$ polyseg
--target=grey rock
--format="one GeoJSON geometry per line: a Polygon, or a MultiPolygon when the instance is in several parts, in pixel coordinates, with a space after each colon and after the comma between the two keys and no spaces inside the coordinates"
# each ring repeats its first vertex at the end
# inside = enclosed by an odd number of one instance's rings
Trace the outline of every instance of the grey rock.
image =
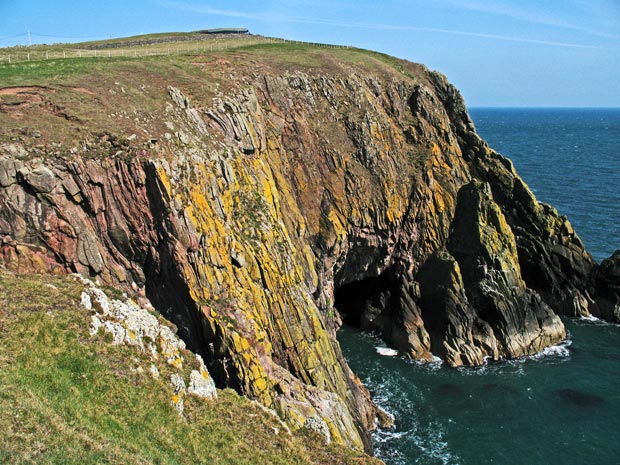
{"type": "Polygon", "coordinates": [[[326,444],[329,444],[331,441],[331,434],[329,428],[327,424],[320,416],[315,415],[309,417],[305,419],[304,428],[305,428],[318,433],[323,437],[326,444]]]}
{"type": "Polygon", "coordinates": [[[175,373],[174,372],[171,376],[170,380],[170,384],[173,389],[174,394],[179,394],[185,392],[186,388],[186,385],[184,380],[179,374],[175,373]]]}
{"type": "Polygon", "coordinates": [[[190,140],[186,133],[182,131],[176,132],[176,134],[179,141],[184,145],[189,145],[191,141],[190,140]]]}
{"type": "Polygon", "coordinates": [[[21,168],[18,172],[19,177],[31,187],[36,193],[49,193],[54,189],[56,182],[56,177],[52,171],[43,165],[41,165],[31,170],[26,167],[21,168]]]}
{"type": "Polygon", "coordinates": [[[0,160],[0,187],[7,187],[13,184],[15,184],[17,171],[21,167],[21,163],[17,162],[15,159],[2,157],[0,160]]]}
{"type": "Polygon", "coordinates": [[[4,146],[5,149],[8,154],[13,157],[20,160],[26,159],[29,155],[27,151],[22,145],[18,144],[9,144],[4,146]]]}
{"type": "Polygon", "coordinates": [[[202,368],[200,371],[194,370],[190,374],[190,381],[188,389],[188,393],[204,398],[212,399],[216,397],[216,390],[214,382],[207,371],[202,368]]]}
{"type": "Polygon", "coordinates": [[[79,202],[81,198],[79,194],[80,194],[80,188],[71,176],[65,176],[61,182],[63,187],[65,191],[74,201],[79,202]]]}
{"type": "Polygon", "coordinates": [[[171,98],[173,102],[183,109],[187,109],[191,107],[189,99],[177,88],[172,86],[168,86],[168,91],[171,98]]]}

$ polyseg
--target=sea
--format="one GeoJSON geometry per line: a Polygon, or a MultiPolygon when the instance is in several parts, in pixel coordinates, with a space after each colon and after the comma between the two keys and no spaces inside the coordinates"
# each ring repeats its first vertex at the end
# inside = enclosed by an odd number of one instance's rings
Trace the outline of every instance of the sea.
{"type": "MultiPolygon", "coordinates": [[[[395,427],[374,432],[375,454],[389,465],[421,464],[426,465],[481,465],[485,464],[518,465],[620,465],[620,327],[593,319],[564,319],[569,334],[565,341],[534,356],[504,362],[490,362],[477,368],[450,368],[440,362],[420,363],[400,357],[376,336],[345,325],[339,332],[339,341],[350,366],[370,390],[376,402],[395,417],[395,427]]],[[[479,134],[495,149],[512,160],[517,170],[540,201],[551,204],[567,216],[598,263],[620,247],[620,109],[504,109],[474,108],[469,111],[479,134]]]]}

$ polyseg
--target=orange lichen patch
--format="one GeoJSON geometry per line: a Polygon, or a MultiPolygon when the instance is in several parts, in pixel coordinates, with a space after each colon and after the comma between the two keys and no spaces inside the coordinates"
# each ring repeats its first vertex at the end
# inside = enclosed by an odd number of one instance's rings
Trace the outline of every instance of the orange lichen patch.
{"type": "Polygon", "coordinates": [[[167,174],[165,170],[162,166],[158,166],[157,168],[157,172],[159,176],[161,182],[166,190],[167,193],[169,197],[172,197],[172,189],[171,184],[168,178],[167,174]]]}

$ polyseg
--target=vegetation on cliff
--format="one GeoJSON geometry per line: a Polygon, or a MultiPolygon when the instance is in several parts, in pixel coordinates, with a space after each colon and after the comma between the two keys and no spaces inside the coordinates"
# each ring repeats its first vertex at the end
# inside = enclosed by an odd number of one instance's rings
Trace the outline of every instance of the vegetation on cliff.
{"type": "Polygon", "coordinates": [[[162,314],[174,322],[188,345],[202,356],[219,387],[232,387],[274,409],[295,430],[313,424],[335,442],[371,450],[369,431],[386,418],[373,404],[368,392],[347,366],[335,337],[342,312],[351,321],[379,334],[405,356],[428,361],[436,353],[452,365],[479,364],[486,360],[524,356],[563,339],[565,332],[558,315],[592,314],[618,320],[616,260],[598,267],[565,217],[537,201],[509,162],[478,137],[458,91],[441,75],[422,66],[364,50],[283,43],[248,36],[246,43],[235,43],[226,49],[208,50],[204,47],[179,55],[51,60],[0,66],[0,167],[0,264],[17,271],[80,272],[131,294],[145,295],[162,314]]]}
{"type": "Polygon", "coordinates": [[[15,274],[0,270],[0,409],[3,413],[0,417],[0,462],[15,464],[100,464],[104,463],[215,464],[370,464],[379,462],[334,445],[325,446],[320,436],[304,430],[290,436],[277,418],[230,390],[221,390],[217,400],[209,401],[191,396],[186,397],[184,414],[181,418],[171,404],[168,381],[172,368],[162,360],[155,362],[159,374],[155,378],[148,368],[153,362],[147,354],[130,347],[112,345],[109,336],[89,334],[92,314],[79,303],[85,286],[76,278],[45,275],[15,274]]]}

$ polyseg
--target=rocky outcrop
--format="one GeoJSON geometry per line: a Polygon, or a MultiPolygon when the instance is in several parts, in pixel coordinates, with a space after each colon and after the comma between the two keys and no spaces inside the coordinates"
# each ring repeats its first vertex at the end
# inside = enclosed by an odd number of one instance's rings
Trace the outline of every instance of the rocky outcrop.
{"type": "MultiPolygon", "coordinates": [[[[192,365],[192,360],[185,360],[184,353],[188,355],[185,344],[168,325],[161,323],[153,313],[132,300],[123,301],[109,298],[105,292],[96,286],[93,282],[78,275],[79,278],[86,287],[81,296],[81,305],[92,312],[90,333],[93,337],[101,332],[110,335],[114,345],[126,344],[148,354],[153,362],[161,358],[176,370],[181,370],[188,361],[192,365]]],[[[171,376],[170,384],[172,388],[171,404],[179,414],[183,415],[184,407],[183,397],[188,394],[211,400],[218,397],[214,382],[207,369],[200,355],[195,355],[194,369],[189,372],[189,384],[187,388],[182,372],[174,372],[171,376]]],[[[149,369],[153,377],[159,377],[159,369],[152,363],[149,369]]],[[[142,367],[137,368],[143,371],[142,367]]]]}
{"type": "Polygon", "coordinates": [[[605,320],[620,323],[620,250],[616,250],[612,256],[602,262],[595,270],[590,279],[591,280],[588,287],[589,295],[594,296],[593,312],[601,318],[605,320]]]}
{"type": "Polygon", "coordinates": [[[565,216],[560,216],[552,206],[538,202],[532,192],[518,175],[510,161],[491,149],[475,132],[462,98],[456,89],[440,74],[433,72],[433,79],[439,96],[449,113],[452,126],[459,140],[463,155],[473,176],[490,184],[495,200],[502,210],[515,236],[522,277],[528,287],[538,292],[549,306],[558,314],[572,316],[585,316],[591,314],[609,319],[595,297],[597,293],[607,293],[608,283],[598,282],[602,287],[597,291],[597,284],[588,285],[600,268],[585,249],[582,242],[565,216]]]}
{"type": "Polygon", "coordinates": [[[154,307],[174,322],[190,348],[202,355],[217,384],[235,388],[272,408],[295,429],[312,425],[328,440],[370,449],[368,432],[382,416],[342,356],[335,336],[342,317],[380,334],[404,355],[427,361],[437,354],[454,366],[530,354],[565,337],[564,327],[556,314],[618,315],[617,260],[596,266],[566,219],[536,200],[508,161],[489,148],[476,134],[459,93],[439,75],[407,62],[393,67],[373,58],[367,67],[323,57],[325,64],[284,72],[273,57],[253,56],[262,73],[243,72],[243,56],[220,90],[206,95],[201,82],[150,87],[147,105],[160,107],[158,115],[145,120],[160,131],[142,143],[140,137],[124,143],[114,118],[87,147],[47,158],[23,141],[5,146],[0,161],[0,259],[4,266],[15,269],[82,273],[151,301],[154,307]]]}
{"type": "Polygon", "coordinates": [[[527,288],[521,277],[515,238],[500,208],[494,201],[489,184],[474,180],[461,189],[458,196],[457,207],[447,248],[438,250],[426,263],[420,273],[423,315],[429,322],[429,331],[440,336],[433,339],[433,351],[442,356],[452,365],[481,364],[486,357],[497,359],[500,355],[512,357],[535,353],[565,337],[564,327],[558,316],[545,304],[537,293],[527,288]],[[442,302],[446,311],[437,315],[435,308],[437,301],[442,302]]]}

